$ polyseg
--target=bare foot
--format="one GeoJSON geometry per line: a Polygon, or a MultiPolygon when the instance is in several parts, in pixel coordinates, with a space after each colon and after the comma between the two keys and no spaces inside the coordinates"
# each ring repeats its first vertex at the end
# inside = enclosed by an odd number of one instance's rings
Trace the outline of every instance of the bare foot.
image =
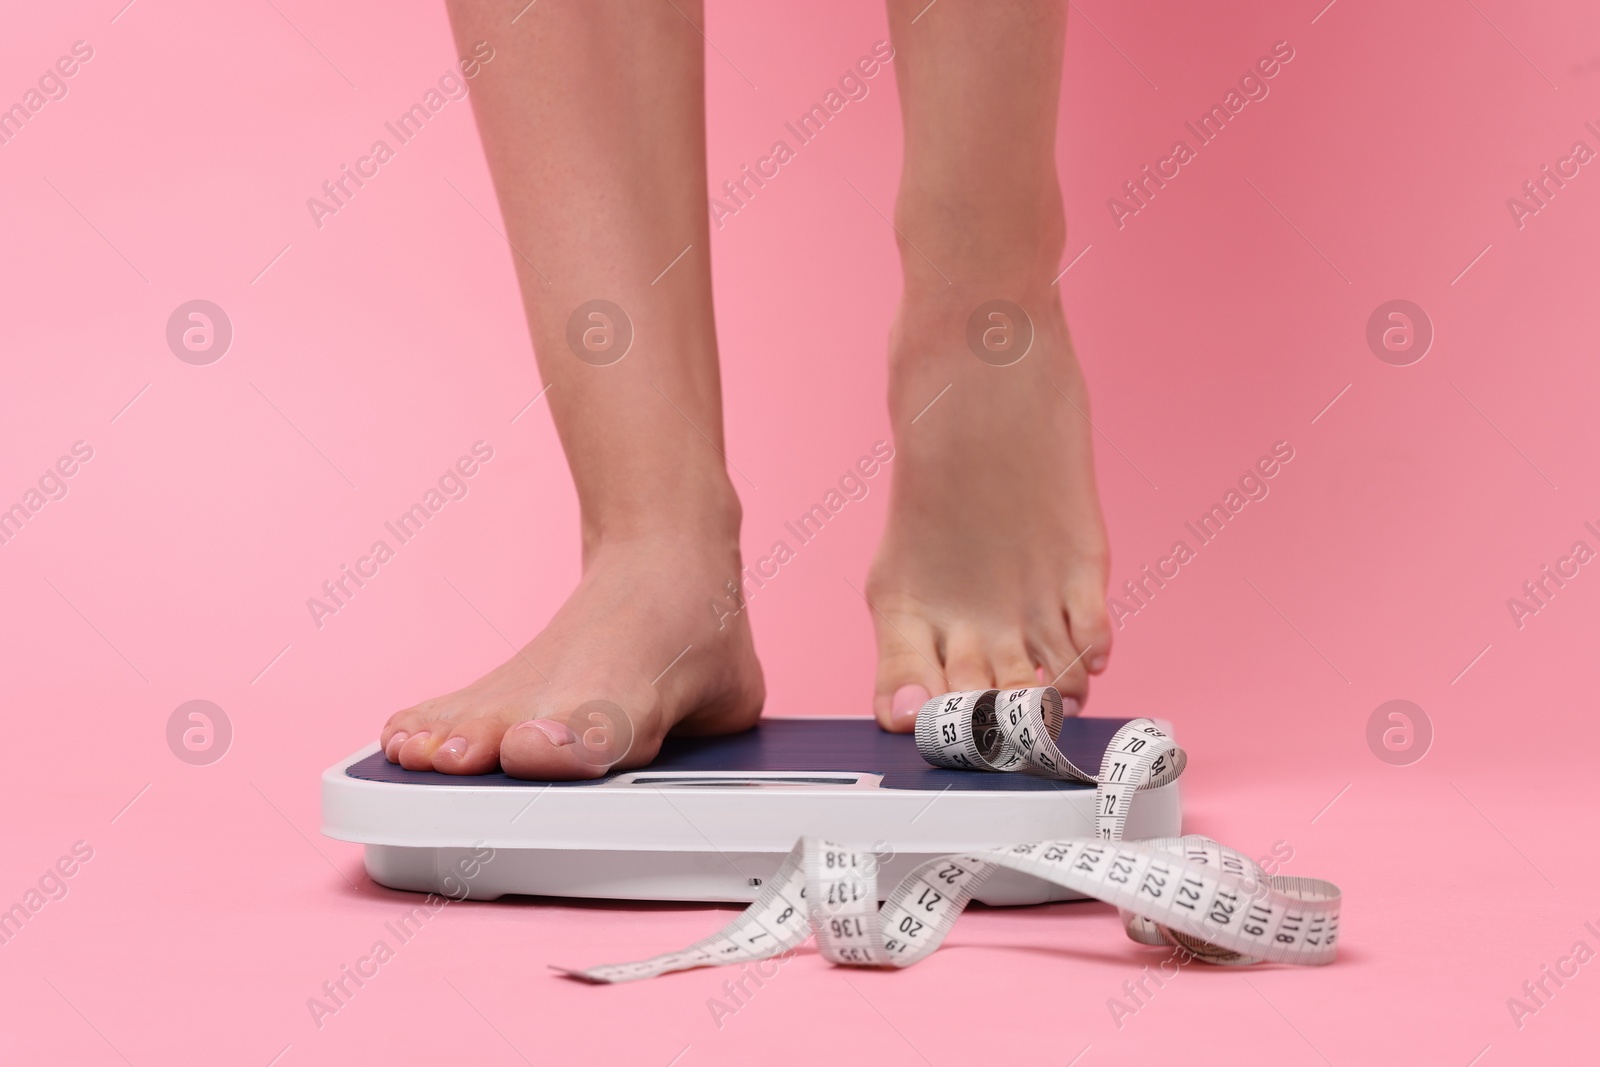
{"type": "Polygon", "coordinates": [[[494,67],[474,84],[471,98],[521,289],[547,404],[574,479],[582,521],[585,566],[581,583],[541,633],[516,655],[476,683],[393,716],[381,735],[388,757],[406,767],[469,775],[494,769],[533,779],[593,778],[609,768],[646,765],[669,732],[732,733],[755,723],[765,692],[745,616],[716,613],[740,578],[738,503],[725,466],[718,357],[712,300],[704,109],[704,43],[699,2],[641,7],[624,0],[529,5],[512,35],[503,0],[449,0],[458,50],[494,67]],[[493,41],[495,58],[476,51],[484,40],[493,41]]]}
{"type": "Polygon", "coordinates": [[[387,758],[409,769],[478,775],[500,767],[514,777],[542,780],[579,779],[649,763],[667,733],[732,733],[754,725],[764,701],[764,683],[744,613],[719,619],[709,606],[739,571],[737,541],[684,533],[597,546],[588,556],[580,584],[542,632],[512,658],[471,685],[392,715],[380,736],[387,758]],[[625,722],[590,718],[590,708],[618,708],[625,722]]]}
{"type": "Polygon", "coordinates": [[[889,518],[868,582],[879,651],[874,713],[886,730],[910,731],[917,710],[931,695],[947,691],[1053,683],[1080,706],[1087,696],[1089,675],[1103,670],[1112,644],[1105,603],[1108,551],[1094,480],[1087,396],[1055,289],[1011,297],[1027,311],[1034,330],[1032,345],[1020,362],[1004,367],[979,359],[967,345],[967,316],[990,295],[959,285],[921,300],[908,294],[891,337],[890,408],[897,450],[889,518]]]}

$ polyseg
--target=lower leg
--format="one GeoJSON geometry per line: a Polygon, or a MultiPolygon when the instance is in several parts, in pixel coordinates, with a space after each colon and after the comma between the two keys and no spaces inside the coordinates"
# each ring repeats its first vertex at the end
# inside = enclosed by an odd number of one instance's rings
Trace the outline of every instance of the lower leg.
{"type": "Polygon", "coordinates": [[[904,277],[903,299],[891,339],[890,409],[898,446],[890,518],[869,582],[880,652],[874,711],[888,729],[909,729],[919,702],[944,689],[1022,686],[1050,680],[1080,704],[1087,697],[1088,675],[1103,669],[1110,644],[1104,597],[1108,556],[1094,479],[1087,397],[1053,281],[1064,244],[1065,223],[1055,165],[1055,133],[1066,10],[1065,0],[946,0],[912,21],[925,5],[915,0],[889,0],[905,134],[905,161],[896,209],[904,277]]]}
{"type": "Polygon", "coordinates": [[[668,729],[723,731],[748,727],[759,712],[764,689],[743,614],[718,616],[710,607],[739,576],[739,505],[723,461],[719,379],[711,299],[703,118],[703,39],[688,18],[699,18],[699,3],[639,7],[615,0],[541,6],[523,13],[513,33],[502,32],[523,5],[513,0],[450,0],[450,16],[461,48],[485,38],[496,46],[496,59],[472,84],[474,108],[508,234],[547,399],[575,481],[582,514],[583,576],[575,593],[530,645],[478,682],[392,716],[381,737],[390,758],[408,767],[477,774],[502,764],[509,774],[538,778],[592,777],[619,756],[625,766],[649,761],[668,729]],[[627,720],[612,731],[604,761],[575,738],[564,717],[595,699],[619,708],[627,720]]]}

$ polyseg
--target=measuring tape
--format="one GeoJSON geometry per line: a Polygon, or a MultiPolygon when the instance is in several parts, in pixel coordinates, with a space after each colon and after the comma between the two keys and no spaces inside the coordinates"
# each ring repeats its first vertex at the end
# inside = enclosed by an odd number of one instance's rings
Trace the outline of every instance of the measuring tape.
{"type": "Polygon", "coordinates": [[[791,952],[814,934],[822,957],[838,965],[907,967],[937,950],[981,883],[1000,867],[1022,872],[1118,907],[1130,938],[1143,944],[1179,946],[1213,965],[1240,965],[1265,961],[1316,966],[1334,961],[1341,895],[1336,885],[1317,879],[1268,875],[1250,858],[1200,835],[1132,842],[1120,840],[1134,794],[1171,783],[1186,767],[1186,754],[1149,719],[1133,719],[1115,733],[1094,776],[1073,764],[1055,745],[1064,714],[1059,692],[1048,687],[951,693],[929,701],[918,713],[914,737],[920,753],[934,766],[979,771],[1028,773],[1095,785],[1095,836],[1020,844],[930,860],[913,870],[879,904],[875,853],[814,838],[801,838],[754,904],[721,931],[683,950],[638,962],[558,971],[596,984],[630,981],[685,969],[752,962],[791,952]]]}

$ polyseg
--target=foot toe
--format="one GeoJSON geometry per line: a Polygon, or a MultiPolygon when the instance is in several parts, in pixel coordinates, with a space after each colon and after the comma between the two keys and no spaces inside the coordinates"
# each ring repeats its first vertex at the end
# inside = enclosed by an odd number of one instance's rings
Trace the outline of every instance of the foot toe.
{"type": "Polygon", "coordinates": [[[459,722],[449,727],[444,738],[432,754],[432,769],[449,774],[483,774],[493,770],[499,765],[499,752],[501,740],[506,731],[505,719],[493,717],[480,717],[459,722]]]}
{"type": "Polygon", "coordinates": [[[383,741],[383,750],[386,757],[391,763],[399,763],[399,749],[410,736],[407,731],[401,730],[392,731],[386,730],[387,739],[383,741]]]}
{"type": "Polygon", "coordinates": [[[882,728],[894,732],[908,732],[913,728],[917,712],[931,697],[945,691],[945,683],[937,665],[937,652],[932,628],[918,616],[904,616],[892,619],[875,611],[874,616],[879,654],[873,708],[875,717],[882,728]]]}
{"type": "Polygon", "coordinates": [[[426,713],[420,706],[406,709],[392,715],[380,732],[380,745],[391,762],[398,762],[398,748],[411,736],[423,728],[424,724],[435,716],[426,713]]]}
{"type": "Polygon", "coordinates": [[[1002,689],[1028,688],[1039,684],[1037,666],[1018,632],[1009,639],[997,643],[989,652],[989,659],[996,687],[1002,689]]]}
{"type": "Polygon", "coordinates": [[[1066,611],[1072,642],[1078,651],[1084,652],[1084,664],[1090,674],[1100,674],[1107,665],[1113,639],[1107,608],[1103,571],[1084,572],[1069,582],[1066,591],[1066,611]]]}
{"type": "Polygon", "coordinates": [[[561,716],[525,720],[506,730],[500,742],[500,763],[506,774],[517,778],[548,781],[589,779],[605,775],[616,762],[603,748],[586,742],[587,731],[581,734],[561,716]]]}
{"type": "Polygon", "coordinates": [[[447,721],[433,721],[422,724],[419,730],[410,734],[398,747],[397,762],[407,770],[432,770],[434,753],[448,739],[454,735],[453,724],[447,721]]]}
{"type": "Polygon", "coordinates": [[[993,667],[990,661],[985,630],[959,622],[949,630],[945,643],[945,674],[952,692],[995,688],[993,667]]]}
{"type": "Polygon", "coordinates": [[[1079,709],[1087,699],[1089,684],[1088,656],[1083,655],[1072,639],[1065,615],[1058,615],[1040,626],[1032,641],[1035,659],[1043,669],[1044,683],[1056,687],[1068,701],[1076,701],[1079,709]]]}

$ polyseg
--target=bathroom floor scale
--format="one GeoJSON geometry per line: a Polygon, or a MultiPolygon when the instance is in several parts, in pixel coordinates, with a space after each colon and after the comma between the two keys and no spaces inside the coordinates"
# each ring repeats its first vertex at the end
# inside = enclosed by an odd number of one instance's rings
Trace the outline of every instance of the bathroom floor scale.
{"type": "MultiPolygon", "coordinates": [[[[886,734],[870,718],[764,718],[752,730],[729,736],[667,740],[651,766],[585,781],[544,783],[495,774],[464,777],[391,765],[374,743],[328,769],[322,779],[324,835],[365,845],[365,867],[374,881],[392,888],[485,900],[516,894],[619,899],[750,902],[802,835],[870,846],[881,860],[879,886],[891,888],[915,866],[933,857],[1024,841],[1092,835],[1094,786],[1020,774],[938,769],[925,762],[909,734],[886,734]]],[[[1127,839],[1178,836],[1181,816],[1177,782],[1136,794],[1125,829],[1127,839]]],[[[1098,768],[1106,746],[1125,718],[1066,718],[1057,745],[1078,767],[1098,768]]],[[[974,898],[990,905],[1032,904],[1075,898],[1069,891],[1020,873],[1001,870],[974,898]]]]}

